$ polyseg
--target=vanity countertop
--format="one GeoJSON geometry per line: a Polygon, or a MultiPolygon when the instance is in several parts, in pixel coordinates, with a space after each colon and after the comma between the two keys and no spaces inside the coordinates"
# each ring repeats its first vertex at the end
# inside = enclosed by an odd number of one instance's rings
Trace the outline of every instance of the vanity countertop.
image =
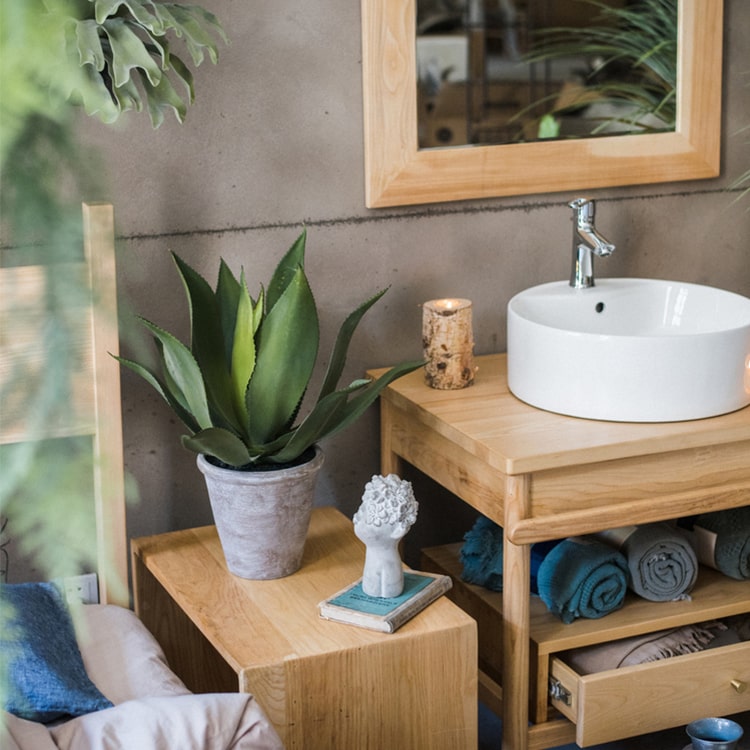
{"type": "MultiPolygon", "coordinates": [[[[508,390],[506,371],[506,353],[475,357],[476,374],[474,385],[460,390],[437,390],[426,386],[422,370],[415,371],[389,385],[383,395],[397,407],[411,413],[429,427],[507,475],[521,474],[631,457],[703,448],[729,443],[750,441],[750,407],[721,416],[692,421],[661,423],[632,423],[597,421],[564,416],[544,411],[523,403],[508,390]]],[[[376,369],[367,374],[378,377],[385,369],[376,369]]]]}

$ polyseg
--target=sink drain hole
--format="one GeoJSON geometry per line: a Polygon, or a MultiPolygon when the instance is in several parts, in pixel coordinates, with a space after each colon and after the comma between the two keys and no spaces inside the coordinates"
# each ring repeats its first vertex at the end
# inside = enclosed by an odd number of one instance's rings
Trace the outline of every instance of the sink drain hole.
{"type": "Polygon", "coordinates": [[[595,309],[597,313],[601,313],[604,311],[605,307],[605,303],[601,302],[600,302],[596,304],[595,309]]]}

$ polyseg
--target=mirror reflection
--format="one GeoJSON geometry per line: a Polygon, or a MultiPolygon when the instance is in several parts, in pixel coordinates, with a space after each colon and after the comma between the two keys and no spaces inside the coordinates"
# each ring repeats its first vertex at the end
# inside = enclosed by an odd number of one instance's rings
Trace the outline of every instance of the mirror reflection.
{"type": "Polygon", "coordinates": [[[632,133],[661,133],[675,130],[677,71],[677,0],[417,0],[417,29],[416,46],[419,149],[472,144],[503,144],[632,133]]]}

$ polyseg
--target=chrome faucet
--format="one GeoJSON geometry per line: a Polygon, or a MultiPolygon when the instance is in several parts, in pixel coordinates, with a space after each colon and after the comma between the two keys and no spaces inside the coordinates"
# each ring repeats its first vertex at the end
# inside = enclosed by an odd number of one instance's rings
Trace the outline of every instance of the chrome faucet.
{"type": "Polygon", "coordinates": [[[594,227],[595,203],[593,199],[585,198],[577,198],[568,204],[574,211],[573,220],[574,224],[572,250],[572,264],[570,286],[576,288],[588,288],[594,286],[593,255],[601,257],[609,256],[615,249],[615,245],[607,241],[594,227]]]}

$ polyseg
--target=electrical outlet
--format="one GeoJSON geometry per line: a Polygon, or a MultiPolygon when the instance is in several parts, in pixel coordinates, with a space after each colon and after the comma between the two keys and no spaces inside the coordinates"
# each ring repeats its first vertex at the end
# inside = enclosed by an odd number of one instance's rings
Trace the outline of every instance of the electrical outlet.
{"type": "Polygon", "coordinates": [[[99,602],[98,583],[97,573],[88,573],[80,575],[67,577],[63,578],[63,586],[66,598],[69,603],[80,602],[86,604],[94,604],[99,602]]]}

